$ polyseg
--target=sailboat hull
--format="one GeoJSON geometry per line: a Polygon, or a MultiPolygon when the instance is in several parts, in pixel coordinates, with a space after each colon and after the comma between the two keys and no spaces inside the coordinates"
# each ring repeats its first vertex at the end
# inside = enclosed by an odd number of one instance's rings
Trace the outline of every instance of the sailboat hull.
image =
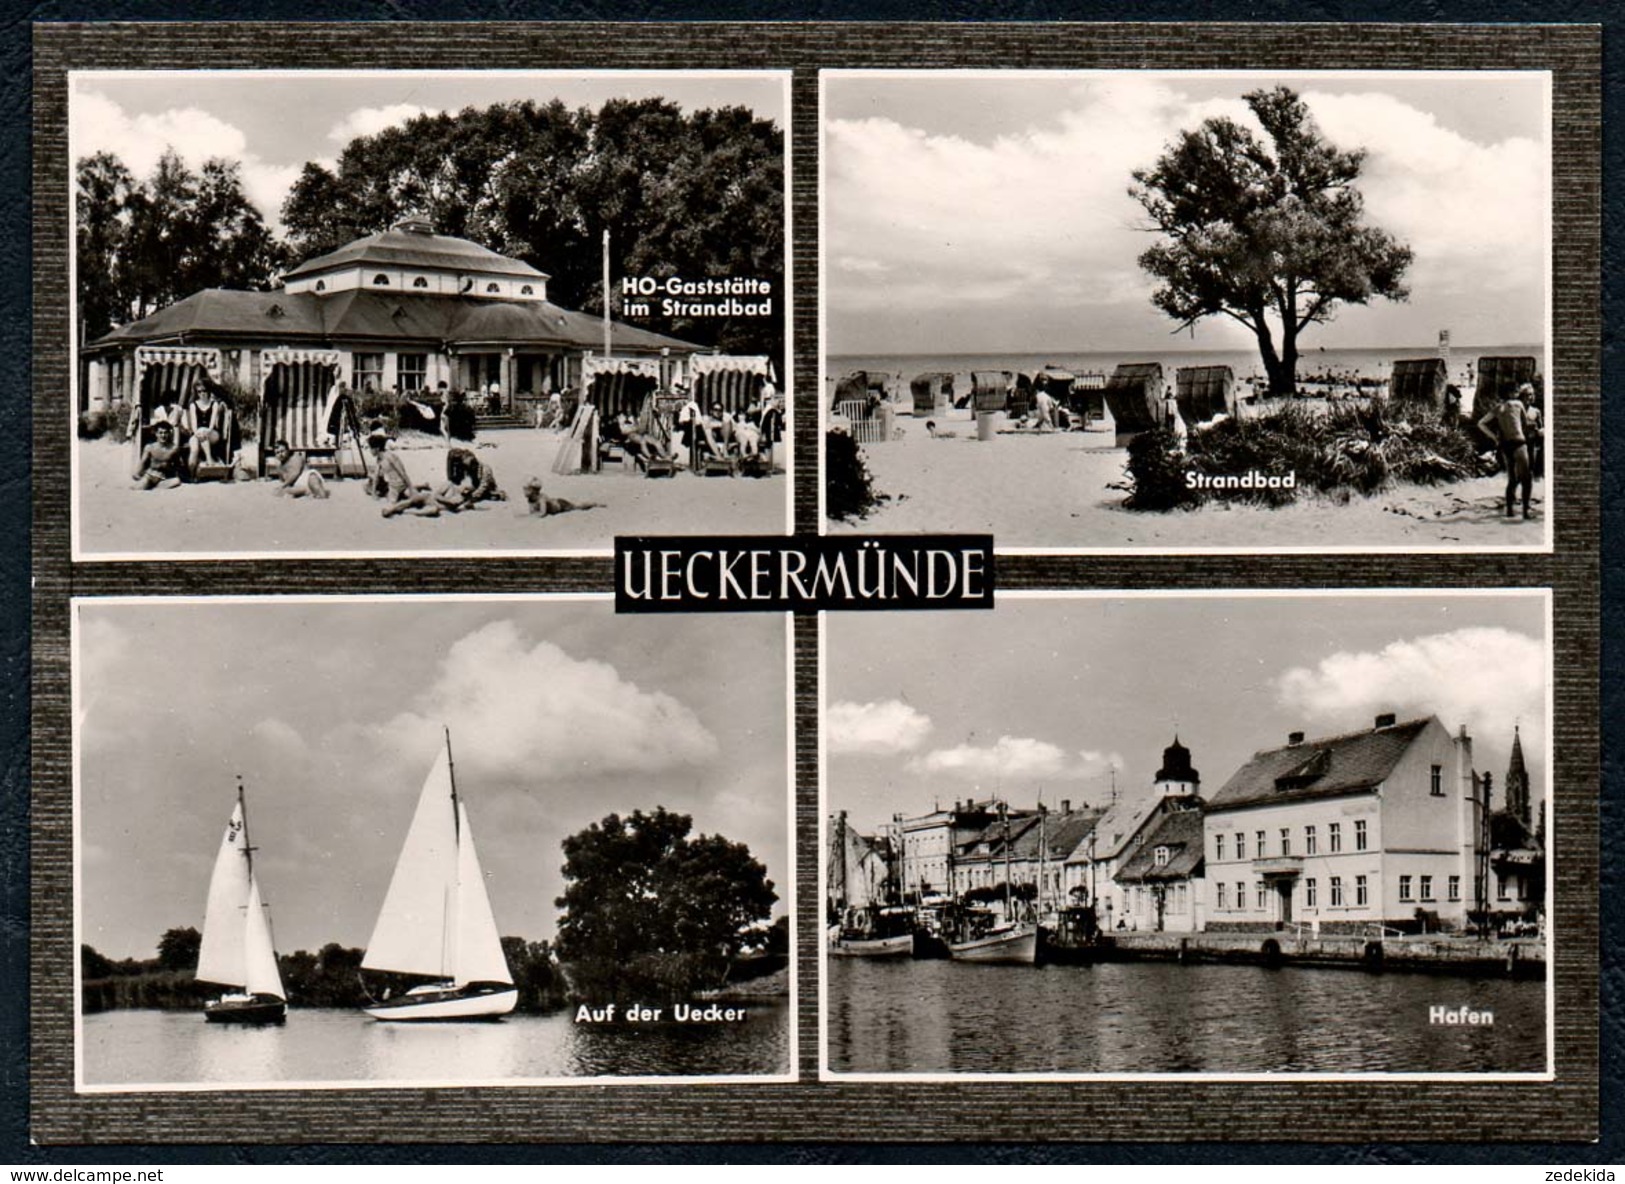
{"type": "Polygon", "coordinates": [[[367,1014],[380,1021],[397,1022],[444,1022],[497,1021],[514,1010],[517,1002],[517,988],[510,987],[480,987],[450,988],[443,990],[409,992],[391,1000],[364,1007],[367,1014]]]}
{"type": "Polygon", "coordinates": [[[972,941],[949,943],[950,955],[952,960],[987,963],[1035,964],[1038,935],[1035,928],[1025,928],[1012,931],[994,934],[972,941]]]}
{"type": "Polygon", "coordinates": [[[910,932],[900,935],[875,938],[835,938],[830,945],[830,955],[840,957],[901,958],[912,957],[915,937],[910,932]]]}
{"type": "Polygon", "coordinates": [[[252,1025],[271,1025],[284,1024],[286,1017],[286,1003],[279,999],[251,998],[228,999],[213,1000],[205,1006],[205,1018],[207,1022],[252,1025]]]}

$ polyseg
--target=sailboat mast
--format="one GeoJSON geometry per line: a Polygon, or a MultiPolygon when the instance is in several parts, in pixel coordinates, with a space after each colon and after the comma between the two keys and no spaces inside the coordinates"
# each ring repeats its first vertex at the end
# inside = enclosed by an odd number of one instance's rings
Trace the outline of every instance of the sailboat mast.
{"type": "Polygon", "coordinates": [[[245,791],[241,774],[238,774],[238,805],[243,821],[243,851],[250,881],[253,877],[252,853],[255,849],[250,842],[247,815],[245,791]]]}

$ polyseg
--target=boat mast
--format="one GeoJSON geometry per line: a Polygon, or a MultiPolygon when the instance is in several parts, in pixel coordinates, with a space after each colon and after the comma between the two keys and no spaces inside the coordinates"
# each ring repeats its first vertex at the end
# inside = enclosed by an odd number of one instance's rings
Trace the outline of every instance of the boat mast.
{"type": "Polygon", "coordinates": [[[245,792],[242,775],[237,773],[238,806],[243,820],[243,852],[247,865],[249,880],[253,879],[252,854],[255,849],[250,843],[247,816],[245,792]]]}
{"type": "Polygon", "coordinates": [[[1011,860],[1008,813],[1007,804],[1001,800],[999,808],[1002,825],[1002,837],[1005,860],[1005,919],[1007,923],[1013,919],[1011,892],[1011,860]]]}
{"type": "Polygon", "coordinates": [[[460,889],[461,855],[460,814],[449,733],[449,726],[442,724],[446,747],[454,836],[453,865],[454,869],[451,881],[443,890],[442,937],[442,950],[441,961],[443,973],[448,970],[454,978],[458,970],[452,964],[455,957],[457,893],[460,889]]]}

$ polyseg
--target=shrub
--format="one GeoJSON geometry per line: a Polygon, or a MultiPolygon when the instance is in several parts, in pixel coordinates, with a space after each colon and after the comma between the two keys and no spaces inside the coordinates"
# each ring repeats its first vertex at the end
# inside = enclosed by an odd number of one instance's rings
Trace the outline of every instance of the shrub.
{"type": "Polygon", "coordinates": [[[1110,487],[1129,491],[1124,504],[1132,509],[1162,511],[1199,504],[1201,495],[1187,487],[1185,477],[1187,467],[1186,458],[1175,435],[1164,428],[1157,428],[1140,433],[1132,440],[1128,449],[1127,482],[1110,487]]]}
{"type": "Polygon", "coordinates": [[[112,417],[108,411],[100,409],[93,409],[79,414],[77,435],[82,439],[93,440],[103,437],[113,425],[112,417]]]}
{"type": "Polygon", "coordinates": [[[260,392],[251,386],[243,384],[236,375],[227,373],[218,384],[236,419],[239,433],[244,441],[253,440],[257,437],[262,399],[260,392]]]}
{"type": "Polygon", "coordinates": [[[400,427],[396,400],[390,394],[371,390],[353,394],[364,431],[378,424],[391,433],[400,427]]]}
{"type": "Polygon", "coordinates": [[[856,441],[846,432],[832,429],[826,432],[825,440],[826,496],[826,511],[829,517],[843,521],[863,518],[889,498],[886,494],[876,491],[862,451],[856,441]]]}

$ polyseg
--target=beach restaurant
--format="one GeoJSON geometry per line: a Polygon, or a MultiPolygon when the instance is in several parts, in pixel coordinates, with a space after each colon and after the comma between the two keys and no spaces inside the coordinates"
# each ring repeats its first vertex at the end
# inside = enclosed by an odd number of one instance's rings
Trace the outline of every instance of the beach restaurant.
{"type": "MultiPolygon", "coordinates": [[[[82,350],[79,411],[103,409],[122,403],[149,408],[162,391],[142,389],[162,380],[164,370],[149,363],[158,352],[182,348],[207,358],[209,378],[259,392],[277,360],[293,349],[333,354],[339,377],[360,393],[394,391],[407,395],[440,387],[489,393],[494,383],[503,410],[514,411],[553,392],[583,387],[585,358],[605,350],[603,319],[554,304],[547,299],[547,275],[522,261],[501,255],[466,239],[437,234],[426,220],[410,219],[293,267],[271,292],[205,289],[107,334],[82,350]]],[[[648,359],[669,379],[686,377],[688,360],[701,346],[612,320],[609,351],[617,358],[648,359]]]]}

